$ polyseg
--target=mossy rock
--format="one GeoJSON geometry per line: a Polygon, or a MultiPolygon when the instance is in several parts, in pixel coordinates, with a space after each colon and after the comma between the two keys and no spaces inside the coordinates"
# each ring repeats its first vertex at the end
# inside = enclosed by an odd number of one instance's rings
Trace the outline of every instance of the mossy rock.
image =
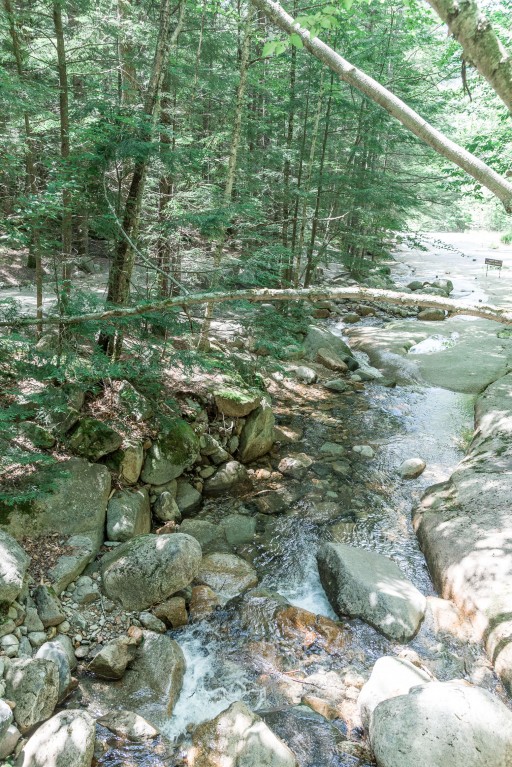
{"type": "Polygon", "coordinates": [[[87,417],[81,419],[77,427],[68,440],[68,445],[72,452],[93,462],[97,461],[102,457],[117,450],[121,445],[123,440],[122,436],[107,424],[94,418],[87,417]]]}
{"type": "Polygon", "coordinates": [[[215,403],[219,412],[229,417],[245,417],[259,406],[261,402],[261,393],[255,391],[245,390],[234,388],[227,388],[214,392],[215,403]]]}
{"type": "Polygon", "coordinates": [[[182,419],[176,418],[170,421],[165,430],[149,450],[142,470],[141,477],[143,482],[155,485],[162,485],[180,476],[185,470],[193,465],[199,456],[199,440],[190,425],[182,419]]]}
{"type": "Polygon", "coordinates": [[[56,439],[51,433],[51,432],[35,423],[28,421],[20,423],[19,430],[36,448],[45,449],[51,448],[55,445],[56,439]]]}
{"type": "Polygon", "coordinates": [[[152,417],[154,410],[152,405],[146,397],[139,392],[127,381],[123,381],[118,392],[119,400],[122,407],[127,413],[137,421],[145,421],[152,417]]]}

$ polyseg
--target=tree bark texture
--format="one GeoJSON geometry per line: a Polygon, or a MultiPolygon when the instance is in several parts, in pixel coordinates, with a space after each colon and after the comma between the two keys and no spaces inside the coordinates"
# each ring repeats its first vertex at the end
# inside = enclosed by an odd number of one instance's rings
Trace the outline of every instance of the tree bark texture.
{"type": "Polygon", "coordinates": [[[479,72],[488,82],[506,106],[512,113],[512,59],[497,35],[491,23],[480,10],[475,0],[426,0],[447,25],[452,35],[462,46],[465,60],[476,67],[479,72]]]}

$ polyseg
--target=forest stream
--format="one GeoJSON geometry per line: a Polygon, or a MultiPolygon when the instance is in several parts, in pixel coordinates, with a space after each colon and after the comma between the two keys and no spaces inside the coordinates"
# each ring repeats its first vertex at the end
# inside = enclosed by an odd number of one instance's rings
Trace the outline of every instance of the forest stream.
{"type": "MultiPolygon", "coordinates": [[[[321,586],[315,559],[318,543],[329,539],[388,555],[426,597],[436,596],[411,523],[411,510],[427,487],[447,479],[463,456],[473,429],[475,395],[418,382],[390,387],[368,382],[358,391],[335,395],[320,386],[299,384],[275,372],[270,389],[278,426],[287,428],[296,443],[281,445],[268,460],[258,462],[260,476],[267,490],[275,488],[276,466],[293,448],[313,459],[306,477],[285,479],[289,511],[278,516],[257,514],[256,541],[243,547],[243,557],[254,565],[260,579],[259,588],[286,598],[291,605],[331,619],[337,619],[321,586]],[[426,470],[415,480],[402,480],[397,469],[404,460],[419,455],[426,463],[426,470]],[[368,455],[353,451],[356,445],[372,448],[368,455]],[[339,447],[336,456],[329,452],[333,445],[339,447]]],[[[355,704],[361,687],[379,657],[392,655],[408,659],[441,681],[462,678],[489,689],[506,702],[506,695],[480,645],[439,630],[431,606],[417,636],[408,644],[393,643],[361,620],[342,621],[342,643],[296,621],[295,630],[271,620],[266,601],[239,597],[224,604],[203,621],[172,632],[186,656],[187,668],[183,688],[171,718],[161,724],[162,734],[173,743],[171,761],[162,762],[158,751],[152,755],[139,745],[113,744],[97,764],[104,766],[181,764],[190,727],[212,718],[234,701],[243,700],[289,745],[302,767],[345,767],[372,764],[355,704]],[[328,689],[343,715],[329,720],[302,703],[308,695],[319,696],[328,689]],[[332,671],[337,672],[338,691],[333,689],[332,671]]],[[[217,523],[231,513],[254,515],[254,492],[239,499],[208,500],[195,518],[217,523]]],[[[455,345],[447,319],[439,335],[437,323],[432,323],[432,333],[415,352],[424,357],[455,345]]],[[[400,253],[393,268],[395,280],[408,281],[418,267],[407,262],[407,254],[400,253]]],[[[456,258],[464,265],[460,251],[452,251],[448,271],[458,293],[467,274],[457,274],[456,258]]],[[[508,281],[508,274],[488,278],[482,289],[487,301],[508,281]]],[[[330,330],[343,337],[348,327],[339,321],[325,321],[330,330]]],[[[422,256],[422,278],[427,279],[440,263],[430,263],[422,256]]],[[[388,324],[369,316],[361,324],[378,331],[388,324]]],[[[476,277],[484,282],[481,253],[476,277]]],[[[466,256],[471,256],[471,244],[465,240],[466,256]]],[[[356,352],[360,360],[368,361],[363,352],[356,352]]]]}

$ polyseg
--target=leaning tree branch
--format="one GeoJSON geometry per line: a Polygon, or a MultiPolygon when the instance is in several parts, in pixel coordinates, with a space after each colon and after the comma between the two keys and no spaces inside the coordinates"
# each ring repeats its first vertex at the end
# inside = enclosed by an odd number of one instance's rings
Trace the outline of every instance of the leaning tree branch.
{"type": "Polygon", "coordinates": [[[301,39],[305,48],[318,59],[324,63],[344,81],[348,83],[383,108],[410,131],[442,156],[465,171],[479,183],[491,191],[503,204],[508,213],[512,213],[512,184],[484,162],[437,130],[399,98],[375,80],[346,60],[317,37],[312,38],[308,30],[298,24],[275,0],[253,0],[255,6],[267,16],[275,25],[288,34],[297,34],[301,39]]]}
{"type": "MultiPolygon", "coordinates": [[[[498,308],[487,305],[472,306],[458,300],[418,293],[409,293],[356,286],[335,288],[326,286],[304,289],[254,289],[223,292],[206,292],[173,297],[152,303],[142,304],[129,308],[119,307],[103,311],[73,316],[47,316],[41,321],[46,325],[73,325],[88,322],[114,322],[118,320],[127,320],[149,314],[162,313],[174,308],[181,308],[208,303],[224,303],[238,301],[256,302],[293,301],[345,300],[383,303],[405,307],[419,307],[444,309],[453,315],[466,315],[512,325],[512,310],[498,308]]],[[[42,322],[36,318],[20,318],[15,320],[0,321],[0,327],[9,328],[29,327],[42,322]]]]}
{"type": "Polygon", "coordinates": [[[447,25],[452,35],[462,46],[465,60],[474,65],[491,86],[507,107],[512,113],[512,58],[498,37],[491,23],[480,10],[476,0],[426,0],[447,25]]]}

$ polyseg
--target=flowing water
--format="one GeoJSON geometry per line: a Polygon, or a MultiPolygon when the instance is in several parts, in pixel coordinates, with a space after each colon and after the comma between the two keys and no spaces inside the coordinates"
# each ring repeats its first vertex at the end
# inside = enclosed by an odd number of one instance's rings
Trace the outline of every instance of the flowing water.
{"type": "MultiPolygon", "coordinates": [[[[473,430],[474,396],[412,383],[391,389],[371,382],[358,392],[331,394],[321,387],[291,385],[276,378],[271,387],[277,421],[301,434],[299,442],[285,445],[260,464],[268,470],[262,486],[285,495],[287,511],[271,516],[259,513],[251,497],[207,502],[198,516],[214,522],[233,512],[249,514],[257,518],[257,533],[254,543],[237,552],[256,567],[261,586],[286,598],[291,604],[319,615],[337,619],[322,588],[316,564],[316,548],[324,539],[348,543],[389,556],[427,597],[435,593],[411,524],[411,510],[428,486],[446,480],[462,457],[473,430]],[[271,473],[286,454],[304,452],[314,460],[303,479],[274,479],[271,473]],[[397,470],[403,459],[422,456],[428,467],[417,480],[403,481],[397,470]],[[343,446],[344,453],[334,459],[320,449],[327,441],[343,446]],[[370,460],[351,450],[356,445],[371,445],[376,455],[370,460]]],[[[172,717],[161,726],[167,744],[165,757],[129,746],[113,748],[99,762],[103,767],[182,765],[190,727],[214,717],[234,700],[242,700],[259,713],[296,754],[300,767],[361,767],[371,763],[339,748],[341,741],[364,742],[363,731],[351,717],[357,692],[347,678],[367,678],[376,660],[383,655],[409,654],[440,679],[465,678],[503,694],[479,646],[435,634],[426,620],[415,639],[406,646],[391,642],[360,620],[343,620],[344,644],[342,652],[315,643],[294,642],[274,625],[265,607],[248,619],[242,598],[237,598],[218,609],[207,619],[171,633],[185,652],[187,669],[183,688],[172,717]],[[346,680],[347,717],[330,722],[299,704],[310,680],[327,679],[334,670],[346,680]]],[[[435,333],[410,350],[410,354],[433,354],[457,342],[457,337],[436,337],[435,333]]],[[[394,356],[393,364],[407,367],[407,359],[394,356]]],[[[339,322],[329,328],[341,336],[344,328],[339,322]]],[[[410,279],[410,269],[402,263],[403,281],[410,279]]],[[[451,254],[453,273],[461,253],[451,254]]],[[[421,258],[415,268],[426,268],[421,258]]],[[[482,277],[478,271],[470,279],[482,277]]]]}

